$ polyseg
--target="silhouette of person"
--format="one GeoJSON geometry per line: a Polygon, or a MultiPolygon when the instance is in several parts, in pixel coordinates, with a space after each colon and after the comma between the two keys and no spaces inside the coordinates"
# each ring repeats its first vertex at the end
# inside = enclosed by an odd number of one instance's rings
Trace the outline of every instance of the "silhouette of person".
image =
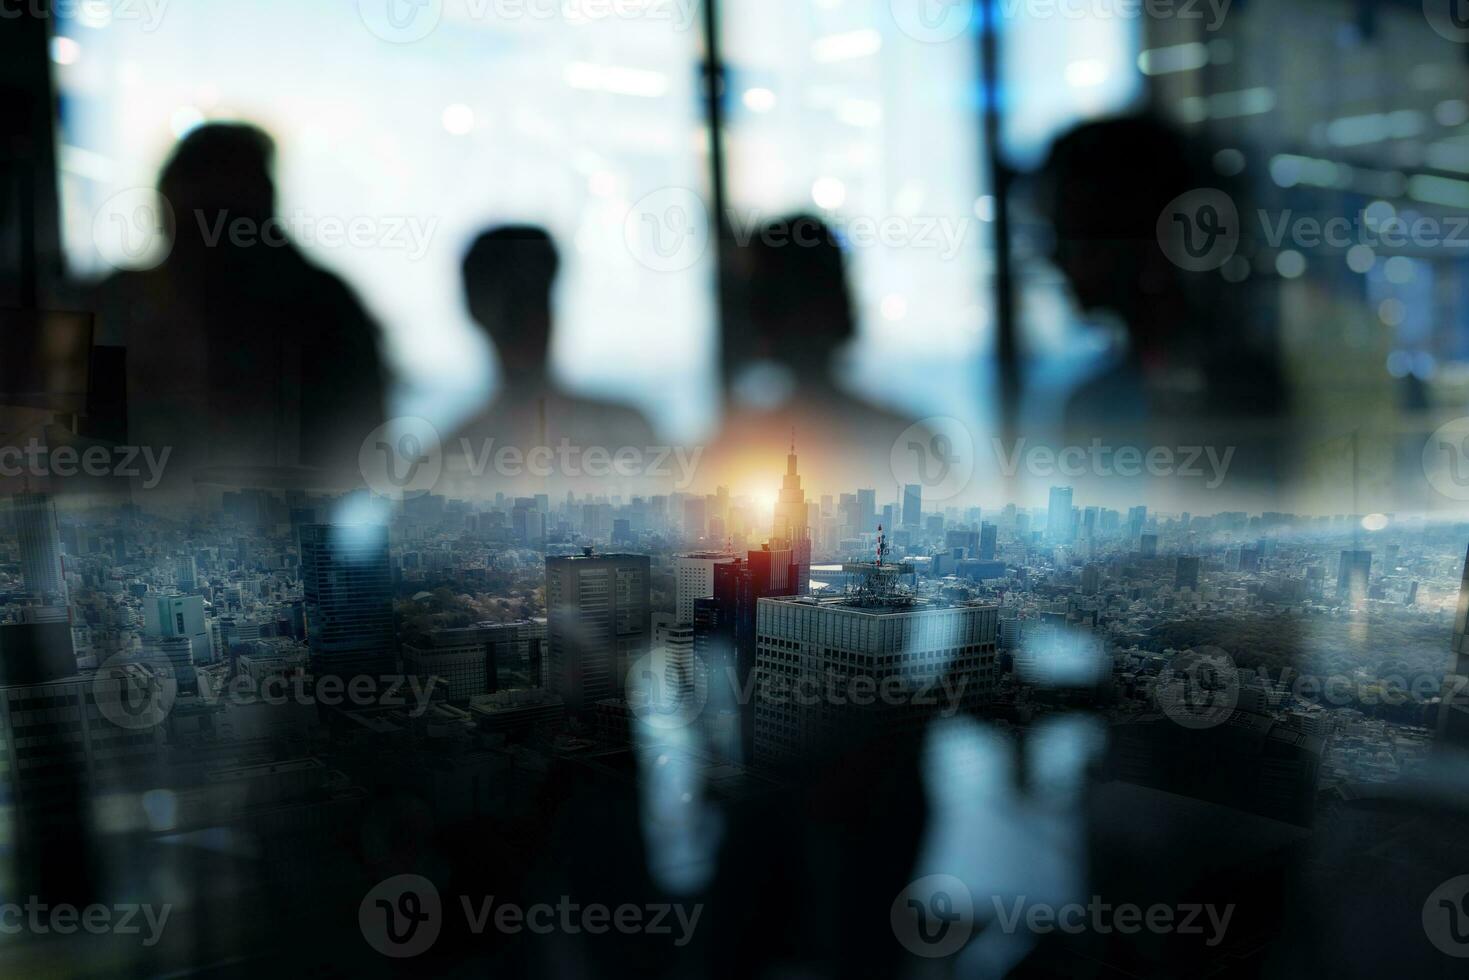
{"type": "Polygon", "coordinates": [[[866,486],[890,471],[891,447],[912,421],[847,392],[837,380],[833,362],[836,353],[856,337],[856,319],[846,278],[845,256],[834,232],[816,216],[797,215],[766,224],[735,252],[733,262],[747,333],[743,340],[745,364],[736,365],[723,430],[710,453],[708,473],[721,484],[737,484],[782,455],[794,429],[803,471],[818,474],[826,485],[866,486]]]}
{"type": "Polygon", "coordinates": [[[159,191],[173,213],[171,248],[164,262],[153,270],[120,272],[101,284],[98,294],[98,343],[126,347],[129,437],[134,443],[174,447],[167,485],[185,492],[198,468],[312,468],[353,471],[362,440],[383,420],[384,374],[378,347],[378,329],[346,283],[311,263],[288,237],[276,214],[272,139],[249,124],[209,124],[194,130],[178,144],[160,176],[159,191]]]}
{"type": "Polygon", "coordinates": [[[1171,261],[1158,237],[1159,216],[1184,194],[1211,188],[1226,189],[1244,216],[1243,198],[1211,164],[1208,151],[1166,124],[1148,116],[1130,116],[1084,124],[1057,139],[1038,178],[1040,204],[1054,231],[1053,259],[1083,311],[1115,314],[1126,327],[1127,343],[1121,358],[1075,388],[1066,404],[1067,437],[1150,438],[1152,444],[1168,444],[1186,434],[1192,444],[1209,437],[1241,445],[1244,466],[1259,476],[1275,473],[1276,426],[1286,409],[1286,394],[1269,326],[1270,308],[1252,284],[1231,273],[1248,269],[1244,256],[1250,240],[1242,235],[1235,260],[1223,270],[1191,271],[1171,261]]]}
{"type": "MultiPolygon", "coordinates": [[[[541,228],[507,224],[481,233],[466,251],[462,264],[466,303],[471,317],[484,329],[501,360],[501,388],[492,401],[462,429],[449,449],[452,473],[455,453],[463,453],[462,465],[509,447],[520,451],[512,470],[490,473],[497,483],[543,486],[549,470],[572,485],[582,476],[605,492],[613,482],[633,478],[630,474],[609,472],[601,463],[587,460],[585,451],[596,448],[613,454],[627,446],[644,452],[653,446],[652,429],[640,411],[618,403],[582,397],[567,391],[553,379],[550,360],[553,334],[552,291],[561,263],[551,236],[541,228]]],[[[460,486],[469,477],[460,469],[460,486]]]]}

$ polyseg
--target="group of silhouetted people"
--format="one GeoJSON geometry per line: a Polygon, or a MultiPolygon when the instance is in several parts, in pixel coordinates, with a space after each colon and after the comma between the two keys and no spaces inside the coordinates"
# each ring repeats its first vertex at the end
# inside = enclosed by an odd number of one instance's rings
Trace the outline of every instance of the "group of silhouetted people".
{"type": "MultiPolygon", "coordinates": [[[[386,418],[387,381],[378,326],[347,284],[312,263],[294,244],[249,248],[212,234],[203,216],[225,214],[264,226],[276,213],[272,141],[263,131],[245,124],[209,124],[183,138],[162,172],[158,188],[176,215],[173,249],[156,270],[120,273],[102,284],[97,343],[126,349],[129,441],[173,447],[181,476],[204,469],[230,475],[282,468],[352,471],[362,439],[386,418]]],[[[1111,311],[1128,326],[1126,355],[1073,391],[1066,410],[1068,436],[1158,434],[1158,429],[1280,417],[1284,391],[1272,353],[1247,326],[1253,311],[1234,301],[1219,277],[1189,274],[1169,264],[1154,235],[1155,217],[1174,195],[1211,182],[1192,145],[1164,124],[1140,117],[1087,124],[1058,140],[1037,181],[1037,197],[1054,231],[1054,260],[1084,310],[1111,311]]],[[[909,421],[843,389],[833,368],[833,353],[858,333],[840,237],[815,216],[798,216],[778,223],[793,233],[784,248],[758,233],[725,260],[734,299],[726,308],[742,364],[729,367],[724,428],[705,462],[716,483],[743,462],[741,454],[778,445],[795,428],[810,467],[836,477],[883,470],[890,447],[909,421]]],[[[500,391],[462,433],[516,445],[649,446],[654,438],[646,418],[630,407],[580,397],[555,382],[551,368],[552,290],[561,264],[551,235],[536,227],[509,224],[483,233],[469,246],[461,265],[468,312],[487,331],[503,365],[500,391]]]]}

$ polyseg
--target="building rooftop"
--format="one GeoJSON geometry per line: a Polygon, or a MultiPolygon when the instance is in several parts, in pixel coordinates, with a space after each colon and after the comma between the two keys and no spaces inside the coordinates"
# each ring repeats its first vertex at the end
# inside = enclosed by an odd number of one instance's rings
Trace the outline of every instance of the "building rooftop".
{"type": "Polygon", "coordinates": [[[650,561],[650,556],[646,554],[641,554],[617,552],[595,552],[589,548],[585,548],[581,554],[547,556],[546,560],[547,564],[573,562],[593,562],[615,560],[635,560],[650,561]]]}
{"type": "Polygon", "coordinates": [[[904,594],[895,596],[862,596],[854,594],[833,595],[819,595],[761,598],[760,603],[777,603],[838,609],[873,616],[894,616],[915,613],[967,608],[986,609],[999,609],[997,602],[977,600],[953,601],[935,597],[923,597],[904,594]]]}

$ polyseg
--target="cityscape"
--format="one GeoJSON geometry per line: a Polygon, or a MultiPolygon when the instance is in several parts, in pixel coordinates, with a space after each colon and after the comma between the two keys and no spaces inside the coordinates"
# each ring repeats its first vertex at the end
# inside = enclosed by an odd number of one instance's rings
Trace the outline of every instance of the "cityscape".
{"type": "Polygon", "coordinates": [[[390,501],[363,489],[345,495],[237,489],[186,518],[109,505],[73,508],[41,489],[14,494],[0,519],[0,648],[6,673],[0,699],[12,882],[55,873],[54,853],[102,819],[100,846],[133,850],[210,835],[269,858],[274,875],[308,863],[350,882],[352,859],[425,861],[395,834],[523,836],[558,776],[644,794],[651,878],[674,893],[697,894],[709,884],[720,814],[850,765],[909,768],[937,726],[967,720],[994,738],[1039,752],[1062,726],[1086,722],[1049,766],[1091,771],[1108,792],[1188,799],[1204,820],[1254,819],[1304,839],[1362,800],[1429,777],[1435,758],[1464,746],[1467,526],[1392,515],[1194,514],[1091,506],[1055,485],[1042,506],[925,506],[922,484],[809,496],[795,444],[770,473],[773,503],[728,494],[486,496],[469,502],[425,492],[390,501]],[[340,828],[361,824],[381,836],[344,846],[340,828]],[[338,523],[351,513],[378,513],[380,522],[338,523]]]}
{"type": "Polygon", "coordinates": [[[0,709],[0,978],[203,980],[525,977],[552,980],[1296,980],[1459,979],[1469,952],[1469,9],[1458,0],[0,0],[0,709]]]}

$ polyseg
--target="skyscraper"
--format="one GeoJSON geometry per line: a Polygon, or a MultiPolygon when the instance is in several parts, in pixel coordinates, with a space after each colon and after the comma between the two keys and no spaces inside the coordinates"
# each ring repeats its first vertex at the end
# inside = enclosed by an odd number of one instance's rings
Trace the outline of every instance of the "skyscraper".
{"type": "Polygon", "coordinates": [[[538,509],[535,498],[516,498],[511,510],[511,531],[515,543],[530,547],[539,547],[544,544],[546,527],[545,514],[538,509]]]}
{"type": "Polygon", "coordinates": [[[520,674],[529,686],[537,686],[541,649],[546,637],[546,623],[534,620],[520,620],[506,623],[482,623],[467,627],[432,630],[422,643],[405,646],[403,656],[405,673],[421,678],[436,677],[442,681],[444,694],[451,703],[464,703],[476,697],[517,685],[514,677],[507,677],[502,685],[501,666],[507,668],[506,673],[520,674]]]}
{"type": "MultiPolygon", "coordinates": [[[[42,677],[24,684],[0,684],[0,741],[12,756],[24,753],[25,764],[0,766],[0,797],[7,801],[7,830],[13,839],[32,852],[49,850],[53,841],[65,850],[56,867],[69,871],[93,832],[91,800],[124,787],[133,792],[146,780],[159,778],[155,768],[164,744],[163,710],[138,710],[138,705],[153,707],[173,703],[159,691],[162,682],[147,664],[127,663],[97,674],[42,677]]],[[[69,627],[62,625],[66,644],[70,646],[69,627]]],[[[6,634],[16,627],[0,627],[6,634]]]]}
{"type": "Polygon", "coordinates": [[[179,691],[190,692],[197,691],[197,676],[190,637],[173,635],[157,635],[145,638],[143,642],[144,660],[152,664],[162,676],[172,677],[179,691]]]}
{"type": "Polygon", "coordinates": [[[874,531],[876,527],[876,489],[857,489],[857,498],[860,521],[859,533],[868,533],[874,531]]]}
{"type": "Polygon", "coordinates": [[[582,555],[549,557],[546,562],[548,626],[547,635],[549,670],[548,686],[564,700],[568,713],[581,713],[597,701],[621,695],[629,668],[649,651],[651,634],[650,559],[645,555],[615,554],[594,555],[587,548],[582,555]]]}
{"type": "Polygon", "coordinates": [[[904,485],[902,512],[902,526],[915,528],[921,525],[921,485],[904,485]]]}
{"type": "Polygon", "coordinates": [[[943,710],[969,710],[989,700],[997,683],[996,646],[999,608],[995,605],[929,606],[902,601],[853,603],[845,599],[773,598],[758,600],[755,727],[755,764],[782,767],[834,753],[849,753],[861,743],[879,751],[894,737],[915,734],[941,706],[917,695],[923,691],[958,702],[941,705],[943,710]],[[786,690],[828,690],[829,683],[840,683],[840,691],[881,690],[882,697],[788,698],[786,690]]]}
{"type": "Polygon", "coordinates": [[[695,599],[709,597],[714,594],[714,565],[737,561],[734,555],[716,552],[704,552],[678,556],[675,560],[675,582],[676,596],[675,621],[679,624],[689,624],[693,622],[695,599]]]}
{"type": "Polygon", "coordinates": [[[1073,517],[1072,513],[1073,501],[1073,489],[1069,487],[1052,487],[1050,490],[1047,523],[1047,540],[1056,544],[1069,543],[1072,539],[1073,517]]]}
{"type": "Polygon", "coordinates": [[[1440,745],[1462,751],[1469,751],[1469,558],[1466,558],[1454,621],[1449,665],[1443,686],[1438,723],[1438,737],[1440,745]]]}
{"type": "Polygon", "coordinates": [[[983,523],[981,526],[978,557],[982,560],[992,560],[996,557],[998,528],[995,524],[983,523]]]}
{"type": "Polygon", "coordinates": [[[809,592],[809,576],[811,561],[811,544],[808,512],[800,477],[797,471],[797,458],[793,441],[787,460],[787,468],[776,505],[772,541],[772,549],[786,548],[792,552],[792,564],[797,566],[797,595],[809,592]]]}
{"type": "Polygon", "coordinates": [[[753,702],[741,697],[754,668],[756,652],[756,610],[759,599],[775,596],[790,596],[796,593],[796,571],[790,550],[774,550],[769,547],[747,553],[747,558],[715,566],[713,598],[695,601],[694,650],[710,674],[708,716],[731,718],[732,731],[716,736],[715,742],[726,757],[743,764],[752,761],[754,749],[753,702]]]}
{"type": "Polygon", "coordinates": [[[708,505],[705,497],[699,496],[692,496],[685,499],[683,503],[683,528],[685,540],[696,541],[705,537],[707,532],[707,513],[708,505]]]}
{"type": "Polygon", "coordinates": [[[1199,556],[1178,556],[1175,574],[1175,589],[1187,589],[1198,590],[1200,562],[1199,556]]]}
{"type": "Polygon", "coordinates": [[[1372,552],[1367,550],[1343,550],[1340,557],[1338,577],[1337,598],[1355,602],[1365,600],[1368,595],[1372,558],[1372,552]]]}
{"type": "Polygon", "coordinates": [[[667,704],[689,704],[700,689],[707,693],[707,670],[696,669],[695,650],[695,631],[692,622],[685,624],[670,622],[666,614],[658,614],[665,622],[654,624],[655,667],[661,666],[664,674],[647,688],[647,694],[667,704]]]}
{"type": "Polygon", "coordinates": [[[964,558],[978,558],[980,546],[980,532],[966,528],[946,530],[944,536],[944,545],[946,549],[952,550],[958,548],[964,549],[964,558]]]}
{"type": "Polygon", "coordinates": [[[191,555],[184,555],[175,560],[175,571],[176,585],[181,592],[189,593],[198,588],[197,565],[195,557],[191,555]]]}
{"type": "Polygon", "coordinates": [[[347,676],[391,671],[395,653],[388,527],[380,525],[315,525],[305,525],[300,529],[301,567],[308,642],[314,673],[347,676]]]}
{"type": "Polygon", "coordinates": [[[145,634],[150,637],[184,637],[190,640],[193,663],[200,664],[207,663],[213,658],[205,618],[203,597],[198,595],[172,595],[168,596],[150,595],[145,600],[143,606],[145,634]]]}
{"type": "Polygon", "coordinates": [[[27,593],[44,602],[48,597],[55,598],[64,603],[67,599],[60,540],[54,503],[50,495],[42,493],[21,493],[14,496],[14,511],[21,558],[21,574],[27,593]]]}
{"type": "Polygon", "coordinates": [[[1147,506],[1135,506],[1129,509],[1128,520],[1128,531],[1130,540],[1140,537],[1147,520],[1147,506]]]}

